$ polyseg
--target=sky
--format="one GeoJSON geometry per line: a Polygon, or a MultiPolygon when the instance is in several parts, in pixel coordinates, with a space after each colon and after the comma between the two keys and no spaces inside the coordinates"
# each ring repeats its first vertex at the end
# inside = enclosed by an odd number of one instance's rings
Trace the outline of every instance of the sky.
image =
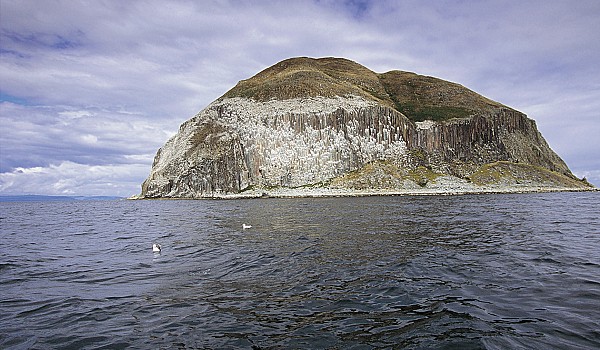
{"type": "Polygon", "coordinates": [[[177,131],[179,126],[243,79],[289,57],[345,57],[376,71],[404,70],[457,82],[485,96],[523,112],[535,120],[543,136],[576,175],[600,186],[600,11],[600,0],[448,1],[441,0],[375,1],[295,0],[281,1],[134,1],[109,0],[97,1],[56,1],[0,0],[0,195],[38,194],[51,195],[92,195],[129,196],[139,193],[144,179],[149,175],[155,152],[177,131]]]}

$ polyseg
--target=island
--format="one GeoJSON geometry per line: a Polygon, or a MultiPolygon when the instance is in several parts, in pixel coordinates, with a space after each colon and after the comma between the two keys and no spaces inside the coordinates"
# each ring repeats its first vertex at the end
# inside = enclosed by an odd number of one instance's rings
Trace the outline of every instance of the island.
{"type": "Polygon", "coordinates": [[[284,60],[239,83],[182,125],[177,133],[157,151],[149,176],[143,183],[138,199],[167,198],[228,198],[437,194],[497,193],[595,190],[586,180],[575,177],[565,163],[549,146],[538,130],[535,122],[523,113],[485,97],[459,84],[432,77],[396,70],[379,74],[349,59],[297,57],[284,60]]]}

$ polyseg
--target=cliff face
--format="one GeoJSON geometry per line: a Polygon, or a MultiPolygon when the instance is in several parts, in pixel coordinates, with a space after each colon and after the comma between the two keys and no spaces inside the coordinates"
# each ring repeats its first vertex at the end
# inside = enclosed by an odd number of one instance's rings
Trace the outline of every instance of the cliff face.
{"type": "MultiPolygon", "coordinates": [[[[505,175],[485,176],[482,171],[491,171],[499,161],[528,167],[533,184],[540,186],[567,187],[584,187],[588,185],[573,177],[564,162],[552,151],[536,128],[535,122],[521,113],[477,94],[459,85],[434,78],[399,71],[377,74],[352,61],[332,58],[318,59],[296,58],[283,61],[240,83],[180,127],[179,132],[157,152],[150,175],[142,185],[141,198],[170,197],[197,198],[221,196],[254,190],[265,192],[277,188],[301,188],[306,186],[351,189],[358,187],[395,190],[432,186],[436,178],[455,179],[457,183],[467,182],[475,186],[492,185],[505,175]],[[551,182],[539,172],[548,172],[556,176],[551,182]],[[475,174],[479,182],[469,179],[475,174]]],[[[521,171],[518,179],[527,181],[527,171],[521,171]]]]}

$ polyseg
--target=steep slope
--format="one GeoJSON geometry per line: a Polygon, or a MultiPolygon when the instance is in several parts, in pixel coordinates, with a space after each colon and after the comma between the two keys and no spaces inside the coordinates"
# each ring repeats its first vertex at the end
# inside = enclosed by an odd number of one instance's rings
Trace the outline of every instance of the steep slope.
{"type": "Polygon", "coordinates": [[[439,182],[452,191],[467,187],[477,190],[499,186],[519,188],[521,183],[546,188],[585,188],[589,185],[573,177],[565,163],[552,151],[536,128],[535,122],[519,112],[482,96],[460,85],[435,78],[399,71],[378,74],[352,61],[336,58],[311,59],[302,57],[282,61],[239,83],[225,94],[181,126],[178,133],[157,152],[150,175],[142,185],[141,198],[172,197],[194,198],[217,197],[246,193],[268,193],[278,189],[316,187],[327,189],[382,189],[399,192],[416,188],[439,188],[439,182]],[[518,167],[518,183],[502,180],[495,184],[496,177],[479,176],[499,162],[525,165],[518,167]],[[549,182],[539,171],[557,174],[549,182]],[[529,172],[532,181],[525,181],[529,172]]]}
{"type": "Polygon", "coordinates": [[[346,59],[330,58],[315,59],[303,57],[284,60],[260,72],[250,79],[240,81],[237,85],[225,94],[222,98],[241,97],[250,98],[256,101],[283,100],[299,98],[321,97],[330,98],[337,96],[344,97],[351,95],[388,104],[392,102],[389,98],[377,74],[355,62],[346,59]]]}
{"type": "Polygon", "coordinates": [[[486,98],[458,84],[431,77],[414,74],[409,72],[393,71],[379,75],[380,81],[393,102],[396,109],[414,121],[434,120],[441,121],[478,114],[487,114],[492,113],[500,108],[509,108],[499,103],[486,98]]]}

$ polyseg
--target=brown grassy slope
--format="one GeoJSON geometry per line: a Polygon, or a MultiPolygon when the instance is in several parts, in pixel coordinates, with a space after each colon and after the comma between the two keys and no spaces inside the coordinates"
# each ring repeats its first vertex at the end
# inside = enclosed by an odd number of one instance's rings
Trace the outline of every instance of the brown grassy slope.
{"type": "Polygon", "coordinates": [[[284,60],[260,72],[249,79],[240,81],[237,85],[226,93],[223,97],[246,97],[261,101],[267,101],[273,99],[279,100],[320,96],[325,97],[356,95],[370,99],[379,100],[371,94],[377,94],[384,98],[388,98],[375,73],[360,65],[347,59],[329,58],[315,59],[302,57],[284,60]]]}
{"type": "Polygon", "coordinates": [[[445,120],[489,112],[500,107],[506,107],[482,96],[460,85],[435,78],[402,71],[394,71],[378,74],[355,62],[341,58],[315,58],[300,57],[285,60],[265,69],[249,79],[240,81],[237,85],[226,93],[223,97],[247,97],[258,101],[279,100],[322,96],[327,97],[355,95],[384,104],[397,110],[413,121],[432,120],[445,120]]]}
{"type": "Polygon", "coordinates": [[[378,75],[386,91],[394,103],[394,107],[414,121],[431,120],[445,120],[470,116],[476,114],[485,114],[499,108],[508,108],[501,104],[484,97],[461,85],[432,77],[419,75],[414,73],[398,71],[392,71],[378,75]]]}
{"type": "Polygon", "coordinates": [[[592,188],[593,186],[585,181],[580,180],[575,177],[555,172],[539,166],[521,163],[515,163],[502,161],[486,164],[481,167],[469,177],[476,185],[507,185],[514,186],[519,184],[523,185],[532,184],[536,186],[565,187],[570,188],[592,188]]]}

